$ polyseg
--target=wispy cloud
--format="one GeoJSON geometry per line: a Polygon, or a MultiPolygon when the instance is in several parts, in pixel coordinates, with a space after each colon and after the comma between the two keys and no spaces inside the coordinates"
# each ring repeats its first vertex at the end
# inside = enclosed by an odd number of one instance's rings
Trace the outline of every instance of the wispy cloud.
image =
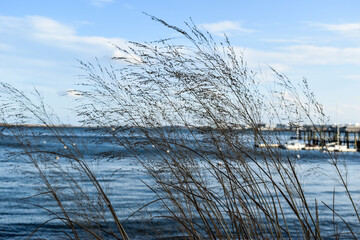
{"type": "Polygon", "coordinates": [[[113,57],[115,54],[115,49],[112,44],[121,46],[126,42],[120,38],[109,38],[98,36],[82,36],[78,34],[75,27],[66,25],[48,17],[38,16],[29,16],[20,18],[0,16],[0,31],[6,31],[6,33],[25,38],[45,44],[60,48],[68,49],[74,51],[85,52],[97,55],[97,53],[112,52],[113,57]]]}
{"type": "Polygon", "coordinates": [[[103,5],[109,4],[114,2],[114,0],[90,0],[90,3],[95,6],[100,7],[105,6],[103,5]]]}
{"type": "MultiPolygon", "coordinates": [[[[126,40],[119,38],[109,38],[98,36],[83,36],[78,33],[75,27],[64,24],[53,19],[41,16],[29,16],[20,18],[12,17],[0,16],[0,34],[12,34],[16,37],[26,38],[54,47],[76,51],[93,56],[102,56],[107,55],[110,57],[119,57],[121,53],[116,51],[112,44],[118,45],[125,48],[126,40]]],[[[284,69],[292,65],[312,65],[331,64],[335,65],[342,64],[351,64],[360,65],[360,48],[352,47],[343,48],[337,47],[321,46],[301,44],[297,44],[297,41],[290,41],[286,39],[274,39],[274,41],[283,42],[293,42],[294,45],[278,48],[270,50],[246,49],[245,55],[249,60],[253,60],[257,63],[261,61],[265,63],[279,66],[284,69]]],[[[222,22],[200,25],[213,33],[217,33],[229,31],[235,31],[252,32],[252,30],[242,28],[241,24],[237,22],[224,21],[222,22]]],[[[0,42],[0,50],[9,50],[11,47],[0,42]]],[[[238,47],[240,52],[245,48],[238,47]]],[[[133,60],[139,61],[138,58],[133,60]]]]}
{"type": "MultiPolygon", "coordinates": [[[[360,48],[341,48],[320,46],[310,45],[293,45],[272,50],[268,51],[248,48],[245,51],[246,58],[250,61],[257,62],[261,61],[269,65],[278,64],[286,66],[315,65],[336,65],[351,64],[360,66],[360,48]]],[[[237,48],[238,51],[243,51],[244,48],[237,48]]]]}
{"type": "Polygon", "coordinates": [[[354,47],[350,48],[330,47],[326,46],[306,45],[297,45],[281,48],[287,53],[288,53],[292,60],[299,63],[310,64],[332,64],[336,65],[341,64],[353,64],[360,65],[360,48],[354,47]]]}
{"type": "Polygon", "coordinates": [[[254,32],[254,30],[250,29],[244,28],[240,22],[228,21],[220,21],[222,22],[210,23],[200,24],[200,28],[201,27],[213,34],[222,36],[225,34],[230,34],[235,32],[239,32],[248,33],[254,32]]]}
{"type": "MultiPolygon", "coordinates": [[[[314,27],[320,30],[335,34],[336,34],[341,37],[356,41],[354,42],[358,44],[358,40],[360,37],[360,22],[355,22],[339,24],[333,24],[319,23],[309,22],[308,24],[312,27],[314,27]]],[[[346,39],[341,39],[342,41],[346,39]]]]}
{"type": "Polygon", "coordinates": [[[337,32],[345,32],[360,31],[360,22],[351,23],[339,24],[332,24],[316,23],[310,22],[309,24],[313,26],[319,27],[325,30],[337,32]]]}
{"type": "Polygon", "coordinates": [[[35,34],[39,36],[62,36],[60,35],[67,36],[74,35],[75,33],[75,29],[60,23],[50,18],[39,16],[30,16],[25,19],[28,23],[33,29],[35,34]]]}
{"type": "Polygon", "coordinates": [[[277,43],[291,43],[302,44],[307,41],[310,41],[307,39],[302,38],[296,39],[290,39],[282,38],[284,39],[278,38],[272,38],[274,39],[269,38],[267,39],[262,39],[260,40],[264,42],[277,43]]]}

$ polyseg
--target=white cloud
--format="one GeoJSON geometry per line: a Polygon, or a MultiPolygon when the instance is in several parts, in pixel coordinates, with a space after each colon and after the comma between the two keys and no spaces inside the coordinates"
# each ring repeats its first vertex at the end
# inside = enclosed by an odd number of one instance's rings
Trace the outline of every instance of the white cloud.
{"type": "Polygon", "coordinates": [[[122,46],[126,42],[122,39],[118,38],[108,38],[96,36],[81,36],[76,33],[75,29],[55,21],[49,18],[41,17],[30,17],[30,22],[33,28],[33,36],[38,39],[44,41],[49,44],[84,52],[93,51],[93,47],[97,47],[97,50],[115,51],[113,44],[122,46]]]}
{"type": "MultiPolygon", "coordinates": [[[[120,56],[120,53],[114,48],[113,44],[125,47],[126,40],[119,38],[109,38],[97,36],[82,36],[78,34],[75,27],[63,24],[50,18],[39,16],[29,16],[21,18],[9,17],[0,16],[0,31],[8,31],[5,33],[17,34],[16,36],[26,37],[38,42],[59,48],[67,49],[74,51],[82,52],[92,56],[101,56],[108,55],[109,57],[120,56]]],[[[257,65],[261,61],[267,64],[278,67],[285,70],[292,65],[350,64],[360,65],[360,48],[343,48],[322,46],[299,44],[283,47],[267,51],[248,48],[245,52],[246,58],[250,61],[254,60],[257,65]]],[[[220,23],[206,24],[201,25],[211,31],[216,32],[237,30],[238,31],[252,31],[243,29],[240,24],[236,22],[225,21],[220,23]]],[[[0,50],[9,50],[10,46],[0,43],[0,50]]],[[[238,51],[244,50],[244,48],[237,47],[238,51]]]]}
{"type": "MultiPolygon", "coordinates": [[[[295,45],[291,46],[284,47],[269,51],[253,49],[249,48],[245,49],[245,56],[249,61],[257,62],[262,61],[262,62],[270,65],[279,64],[279,66],[285,65],[286,66],[314,65],[336,65],[349,64],[360,65],[360,48],[345,48],[327,47],[311,45],[295,45]]],[[[235,48],[239,51],[243,51],[244,48],[235,48]]]]}
{"type": "MultiPolygon", "coordinates": [[[[88,56],[102,56],[115,57],[122,56],[120,52],[116,50],[112,43],[121,47],[126,47],[126,40],[119,38],[109,38],[97,36],[82,36],[77,32],[75,27],[64,24],[50,18],[39,16],[29,16],[21,18],[0,16],[0,30],[7,34],[12,34],[16,37],[26,38],[51,46],[63,49],[84,53],[88,56]]],[[[273,66],[285,71],[293,66],[300,65],[318,65],[331,64],[335,65],[346,64],[351,64],[360,65],[360,48],[345,48],[298,44],[288,46],[274,49],[268,51],[248,48],[244,51],[249,63],[253,61],[253,66],[258,67],[259,62],[273,66]]],[[[238,22],[225,21],[211,24],[203,24],[202,26],[213,32],[230,31],[252,31],[246,29],[244,30],[238,22]]],[[[0,43],[0,50],[9,50],[10,46],[0,43]]],[[[235,47],[239,51],[243,51],[245,48],[235,47]]],[[[141,59],[134,59],[135,62],[141,59]]]]}
{"type": "Polygon", "coordinates": [[[289,53],[290,61],[293,61],[297,63],[312,64],[332,64],[336,65],[341,64],[353,64],[360,65],[360,48],[342,48],[321,46],[307,45],[294,45],[296,46],[284,47],[283,49],[285,53],[289,53]]]}
{"type": "MultiPolygon", "coordinates": [[[[337,34],[341,37],[343,37],[354,40],[357,44],[360,37],[360,22],[356,22],[340,24],[334,24],[316,23],[310,22],[309,25],[313,27],[315,27],[324,31],[326,31],[337,34]]],[[[343,40],[345,39],[340,39],[343,40]]]]}
{"type": "Polygon", "coordinates": [[[320,27],[324,29],[325,30],[337,32],[345,32],[360,31],[360,22],[356,22],[356,23],[335,24],[314,23],[310,23],[310,25],[320,27]]]}
{"type": "MultiPolygon", "coordinates": [[[[85,52],[91,55],[95,55],[107,53],[111,56],[115,56],[115,49],[113,44],[123,46],[125,42],[122,38],[108,38],[96,36],[82,36],[77,33],[76,28],[61,23],[53,19],[41,16],[29,16],[20,18],[0,16],[0,31],[7,31],[6,33],[15,35],[22,38],[27,38],[33,40],[49,45],[74,51],[85,52]]],[[[0,45],[0,50],[5,46],[0,45]]]]}
{"type": "Polygon", "coordinates": [[[262,39],[261,41],[265,42],[278,43],[291,43],[302,44],[307,41],[310,41],[307,39],[302,39],[304,38],[298,39],[284,39],[277,38],[273,39],[262,39]]]}
{"type": "Polygon", "coordinates": [[[254,30],[243,28],[241,24],[239,22],[229,21],[223,21],[219,22],[213,23],[200,24],[199,26],[203,28],[213,34],[223,36],[224,34],[228,34],[234,32],[244,32],[249,33],[254,32],[254,30]]]}
{"type": "Polygon", "coordinates": [[[67,36],[74,35],[76,31],[72,28],[68,26],[62,24],[52,19],[46,17],[38,16],[30,16],[25,20],[27,20],[29,24],[33,29],[37,35],[41,35],[48,36],[46,35],[55,36],[62,36],[60,35],[67,36]]]}
{"type": "Polygon", "coordinates": [[[90,0],[90,3],[95,6],[100,7],[104,6],[105,4],[109,4],[114,2],[114,0],[90,0]]]}

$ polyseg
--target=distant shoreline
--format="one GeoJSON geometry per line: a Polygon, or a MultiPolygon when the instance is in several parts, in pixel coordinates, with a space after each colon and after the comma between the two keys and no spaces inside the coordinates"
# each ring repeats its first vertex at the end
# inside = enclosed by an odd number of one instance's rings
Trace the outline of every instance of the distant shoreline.
{"type": "MultiPolygon", "coordinates": [[[[0,123],[0,127],[19,127],[36,128],[34,127],[43,128],[96,128],[112,128],[116,129],[123,128],[139,128],[134,126],[133,127],[127,126],[110,126],[112,125],[106,126],[84,126],[65,124],[61,125],[57,125],[33,124],[12,124],[0,123]]],[[[215,130],[217,129],[209,126],[191,126],[193,127],[189,127],[189,129],[208,130],[215,130]]],[[[283,129],[273,128],[271,129],[263,129],[261,130],[265,132],[276,131],[293,131],[295,130],[287,129],[283,129]]],[[[228,130],[241,131],[245,131],[254,130],[251,128],[228,128],[228,130]]],[[[188,128],[185,126],[162,126],[161,128],[175,127],[176,128],[188,128]]]]}
{"type": "Polygon", "coordinates": [[[0,127],[41,127],[48,128],[46,127],[59,128],[65,127],[74,128],[97,128],[97,126],[82,126],[66,124],[61,125],[57,125],[33,124],[12,124],[0,123],[0,127]]]}

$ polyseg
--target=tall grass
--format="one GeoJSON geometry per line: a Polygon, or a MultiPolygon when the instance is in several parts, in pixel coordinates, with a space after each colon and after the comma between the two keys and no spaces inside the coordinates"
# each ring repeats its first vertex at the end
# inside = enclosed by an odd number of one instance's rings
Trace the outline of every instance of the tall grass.
{"type": "MultiPolygon", "coordinates": [[[[113,65],[105,67],[98,63],[79,62],[84,72],[83,83],[78,87],[82,97],[78,99],[77,114],[83,118],[83,124],[102,127],[98,134],[112,134],[111,141],[125,148],[147,171],[154,181],[154,185],[147,185],[157,197],[157,201],[168,211],[159,217],[173,221],[184,239],[291,239],[354,238],[358,236],[354,226],[348,223],[334,203],[324,203],[308,197],[298,171],[298,162],[296,155],[270,146],[281,141],[281,131],[264,131],[260,123],[289,123],[293,125],[308,124],[316,126],[327,122],[327,118],[305,80],[299,85],[293,83],[283,75],[271,68],[274,78],[269,82],[248,68],[243,56],[237,48],[232,47],[228,39],[223,42],[216,42],[209,33],[203,31],[192,23],[186,23],[186,30],[171,25],[158,18],[151,18],[181,36],[181,45],[178,38],[146,43],[129,42],[126,48],[117,47],[120,57],[116,57],[113,65]],[[319,204],[327,207],[333,215],[333,233],[323,232],[319,212],[319,204]],[[337,226],[341,222],[347,229],[341,232],[337,226]],[[265,146],[257,149],[253,147],[255,143],[265,146]],[[153,154],[142,154],[147,150],[153,154]]],[[[66,233],[69,238],[122,239],[129,238],[106,192],[79,149],[64,140],[64,136],[55,125],[60,124],[39,98],[39,105],[19,91],[6,84],[1,84],[3,97],[2,114],[7,122],[20,119],[19,125],[30,119],[34,119],[47,127],[65,148],[54,152],[45,152],[26,142],[20,132],[9,126],[10,130],[22,145],[24,154],[31,160],[44,187],[41,193],[54,200],[59,211],[49,210],[53,220],[62,222],[70,231],[66,233]],[[91,184],[92,194],[74,177],[73,169],[85,181],[91,184]],[[56,156],[60,156],[61,161],[54,161],[56,156]]],[[[338,155],[327,152],[347,196],[359,221],[358,208],[350,191],[346,176],[341,167],[338,155]]],[[[115,163],[122,156],[112,156],[115,163]]]]}

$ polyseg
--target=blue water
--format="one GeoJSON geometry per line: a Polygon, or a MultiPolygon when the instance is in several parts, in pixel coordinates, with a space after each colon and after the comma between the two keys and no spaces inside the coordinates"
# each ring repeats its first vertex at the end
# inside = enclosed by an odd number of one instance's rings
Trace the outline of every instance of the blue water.
{"type": "MultiPolygon", "coordinates": [[[[23,145],[7,130],[3,130],[0,143],[0,239],[25,239],[42,223],[52,217],[49,212],[34,205],[40,205],[52,209],[57,208],[52,200],[40,195],[33,198],[27,198],[43,191],[38,175],[33,173],[34,169],[33,165],[26,156],[20,155],[23,151],[22,147],[31,145],[31,149],[40,152],[45,151],[55,153],[50,155],[50,161],[62,161],[62,154],[71,151],[77,156],[85,160],[109,195],[119,218],[124,220],[135,211],[150,201],[155,200],[156,196],[144,183],[151,185],[153,181],[142,166],[127,149],[117,144],[111,134],[100,134],[88,128],[57,128],[57,138],[48,130],[44,128],[18,128],[13,130],[22,135],[23,145]]],[[[337,209],[341,209],[343,216],[353,224],[358,224],[353,215],[353,211],[342,186],[336,180],[336,172],[329,162],[330,158],[327,154],[319,151],[301,151],[290,153],[295,155],[298,160],[297,170],[299,171],[305,190],[309,199],[317,199],[318,203],[325,202],[331,205],[333,200],[333,192],[335,187],[336,197],[335,201],[337,209]]],[[[152,204],[144,211],[137,213],[124,223],[132,239],[147,239],[151,237],[147,233],[161,225],[163,234],[174,235],[171,222],[164,220],[153,221],[151,226],[145,216],[153,216],[166,213],[165,209],[161,208],[159,204],[152,204]]],[[[338,156],[342,160],[346,160],[346,166],[341,165],[341,169],[347,172],[347,179],[356,204],[360,201],[360,183],[359,179],[360,165],[360,153],[346,153],[338,156]]],[[[58,221],[52,221],[40,228],[32,239],[64,239],[63,231],[69,231],[58,221]]],[[[332,220],[332,214],[321,203],[319,209],[324,232],[328,230],[330,235],[331,229],[327,229],[326,224],[332,220]]],[[[71,164],[64,164],[64,168],[91,193],[94,189],[72,168],[71,164]]],[[[155,157],[151,154],[154,149],[143,146],[137,153],[144,159],[155,157]]],[[[128,141],[141,143],[142,139],[140,135],[136,135],[128,141]]],[[[286,150],[281,150],[284,155],[289,154],[286,150]]],[[[44,166],[45,172],[51,169],[44,166]]],[[[55,183],[61,188],[62,183],[55,183]]],[[[249,146],[253,144],[250,140],[249,146]]],[[[314,204],[314,200],[309,201],[314,204]]]]}

